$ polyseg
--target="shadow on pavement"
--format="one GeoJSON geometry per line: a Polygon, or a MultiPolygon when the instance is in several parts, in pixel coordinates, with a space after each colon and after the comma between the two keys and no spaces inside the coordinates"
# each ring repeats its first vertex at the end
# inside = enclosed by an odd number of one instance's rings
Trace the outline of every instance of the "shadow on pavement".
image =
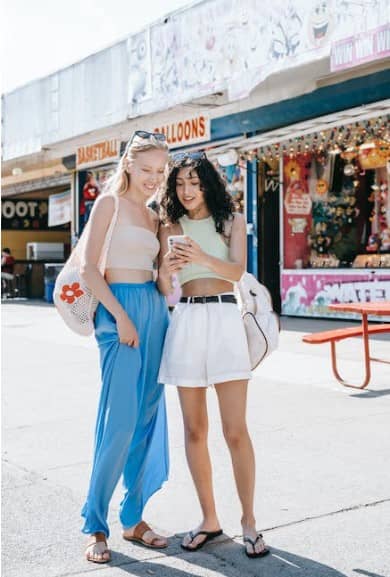
{"type": "MultiPolygon", "coordinates": [[[[250,559],[245,556],[243,546],[224,536],[225,540],[217,544],[208,544],[200,551],[192,553],[182,551],[173,544],[169,548],[173,552],[158,557],[153,560],[141,560],[113,551],[110,566],[118,568],[125,573],[136,576],[155,575],[159,577],[193,577],[199,574],[199,567],[216,573],[222,577],[258,577],[260,569],[269,577],[346,577],[346,575],[328,566],[311,559],[296,555],[287,551],[270,547],[271,553],[264,558],[250,559]]],[[[368,577],[383,577],[372,573],[360,572],[368,577]]]]}
{"type": "Polygon", "coordinates": [[[363,575],[367,577],[387,577],[384,575],[382,575],[368,571],[361,569],[354,569],[353,571],[359,574],[359,575],[363,575]]]}
{"type": "Polygon", "coordinates": [[[282,330],[296,332],[317,332],[327,330],[334,330],[338,328],[344,328],[348,322],[353,326],[360,324],[361,320],[347,319],[334,319],[316,318],[302,317],[280,316],[282,330]]]}
{"type": "Polygon", "coordinates": [[[19,305],[35,307],[53,308],[55,304],[44,301],[43,299],[35,299],[17,298],[7,299],[1,298],[1,305],[19,305]]]}
{"type": "Polygon", "coordinates": [[[359,393],[351,394],[350,396],[354,398],[375,398],[383,396],[390,395],[390,389],[385,389],[376,391],[374,390],[369,390],[365,389],[367,390],[363,390],[359,393]]]}

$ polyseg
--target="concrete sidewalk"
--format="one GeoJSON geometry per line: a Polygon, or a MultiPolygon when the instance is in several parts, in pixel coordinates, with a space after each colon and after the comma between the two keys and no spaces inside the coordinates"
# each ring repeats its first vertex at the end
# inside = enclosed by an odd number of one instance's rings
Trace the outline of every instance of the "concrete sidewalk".
{"type": "MultiPolygon", "coordinates": [[[[214,390],[209,392],[210,446],[214,468],[215,493],[224,534],[220,541],[192,554],[180,550],[180,535],[199,524],[200,514],[185,460],[181,417],[175,389],[167,388],[171,454],[171,474],[169,482],[148,504],[145,517],[154,527],[173,537],[166,551],[150,551],[121,540],[117,511],[121,495],[120,486],[113,499],[110,514],[112,561],[109,567],[89,564],[83,559],[84,536],[80,534],[81,521],[79,515],[87,487],[92,450],[95,415],[99,389],[98,355],[94,340],[75,336],[63,324],[52,306],[6,303],[3,307],[3,573],[5,577],[73,577],[92,576],[101,571],[103,576],[212,577],[342,577],[390,577],[390,470],[387,462],[390,449],[390,365],[373,364],[373,378],[368,390],[360,391],[344,388],[331,375],[329,345],[309,346],[301,342],[302,333],[337,326],[338,322],[295,319],[284,319],[280,348],[258,368],[249,389],[248,421],[257,457],[256,511],[259,525],[273,553],[264,559],[250,560],[245,557],[240,537],[240,509],[236,495],[228,452],[223,441],[214,390]]],[[[359,382],[362,373],[360,340],[352,339],[339,344],[341,370],[359,382]]],[[[373,356],[390,358],[390,340],[381,337],[372,339],[373,356]]]]}

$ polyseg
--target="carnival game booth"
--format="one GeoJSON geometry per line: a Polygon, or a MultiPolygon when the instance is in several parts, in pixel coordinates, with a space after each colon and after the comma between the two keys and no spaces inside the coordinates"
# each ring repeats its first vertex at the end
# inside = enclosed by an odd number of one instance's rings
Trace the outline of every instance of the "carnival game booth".
{"type": "Polygon", "coordinates": [[[38,190],[13,196],[5,196],[2,200],[2,247],[10,247],[15,260],[14,272],[15,280],[12,297],[37,298],[44,298],[50,302],[52,296],[47,292],[49,287],[54,286],[51,278],[55,271],[59,270],[70,252],[71,236],[71,193],[70,184],[56,188],[42,188],[38,190]]]}
{"type": "Polygon", "coordinates": [[[390,164],[390,141],[387,127],[389,118],[380,117],[298,138],[287,145],[282,145],[281,161],[283,173],[282,238],[283,267],[281,274],[282,312],[288,315],[333,317],[338,314],[327,307],[332,303],[390,300],[390,205],[389,186],[390,164]]]}
{"type": "MultiPolygon", "coordinates": [[[[380,301],[390,301],[390,126],[388,113],[378,116],[356,120],[347,124],[331,123],[330,119],[317,130],[289,131],[290,138],[273,142],[271,138],[266,145],[242,149],[243,160],[256,158],[258,164],[259,232],[267,226],[262,215],[261,203],[264,197],[278,195],[280,221],[278,250],[274,245],[273,251],[280,262],[281,313],[286,315],[330,318],[345,317],[346,313],[332,311],[328,306],[333,303],[380,301]]],[[[269,235],[273,227],[268,223],[269,235]]]]}

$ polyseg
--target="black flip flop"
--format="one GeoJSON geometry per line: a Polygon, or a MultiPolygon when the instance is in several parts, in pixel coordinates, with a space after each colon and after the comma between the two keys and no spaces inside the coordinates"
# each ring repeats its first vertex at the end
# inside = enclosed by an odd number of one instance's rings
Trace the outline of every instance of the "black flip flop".
{"type": "Polygon", "coordinates": [[[195,551],[199,549],[209,541],[223,534],[223,530],[221,528],[220,530],[211,532],[205,531],[199,531],[195,533],[194,534],[191,530],[189,534],[191,538],[191,542],[193,542],[196,537],[200,535],[204,535],[207,537],[202,541],[195,547],[191,547],[181,544],[182,548],[188,551],[195,551]]]}
{"type": "Polygon", "coordinates": [[[255,550],[255,546],[259,540],[259,539],[263,539],[263,534],[259,533],[256,538],[255,540],[254,540],[247,536],[244,536],[243,539],[244,545],[249,542],[253,549],[253,553],[248,553],[246,546],[245,548],[245,552],[247,556],[247,557],[252,558],[262,557],[270,553],[270,550],[266,547],[260,552],[256,552],[255,550]]]}

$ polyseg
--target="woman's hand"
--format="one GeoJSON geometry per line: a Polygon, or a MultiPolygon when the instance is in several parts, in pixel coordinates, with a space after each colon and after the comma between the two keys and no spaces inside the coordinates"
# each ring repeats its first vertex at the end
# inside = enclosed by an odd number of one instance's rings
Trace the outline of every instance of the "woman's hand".
{"type": "Polygon", "coordinates": [[[129,318],[125,311],[116,318],[117,327],[120,343],[129,345],[128,346],[137,348],[139,345],[139,339],[137,331],[133,323],[129,318]]]}
{"type": "Polygon", "coordinates": [[[185,237],[188,244],[180,243],[175,243],[172,250],[177,257],[184,260],[188,263],[195,263],[201,265],[205,265],[208,256],[201,248],[199,244],[189,237],[185,237]]]}
{"type": "Polygon", "coordinates": [[[188,265],[188,260],[176,254],[171,250],[166,253],[163,257],[161,266],[160,267],[160,274],[166,276],[170,276],[180,271],[187,263],[188,265]]]}

